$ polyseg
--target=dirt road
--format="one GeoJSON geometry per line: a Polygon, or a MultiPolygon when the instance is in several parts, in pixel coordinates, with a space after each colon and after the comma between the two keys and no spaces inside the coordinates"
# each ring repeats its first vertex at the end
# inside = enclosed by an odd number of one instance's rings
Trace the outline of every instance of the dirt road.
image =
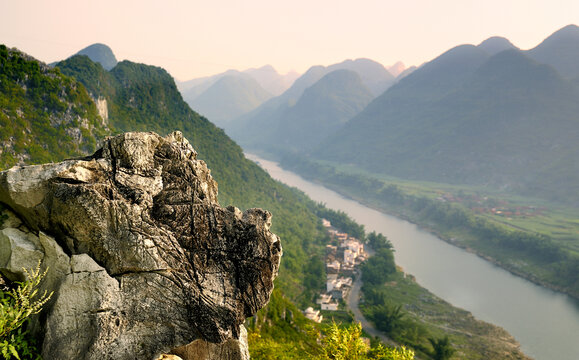
{"type": "Polygon", "coordinates": [[[351,310],[354,315],[354,321],[361,323],[361,324],[365,332],[374,337],[378,337],[384,344],[395,346],[397,345],[382,332],[375,328],[373,324],[368,321],[363,315],[360,310],[359,306],[360,294],[362,283],[361,279],[362,273],[360,269],[358,269],[358,273],[353,284],[352,283],[352,288],[346,300],[347,305],[351,310]]]}

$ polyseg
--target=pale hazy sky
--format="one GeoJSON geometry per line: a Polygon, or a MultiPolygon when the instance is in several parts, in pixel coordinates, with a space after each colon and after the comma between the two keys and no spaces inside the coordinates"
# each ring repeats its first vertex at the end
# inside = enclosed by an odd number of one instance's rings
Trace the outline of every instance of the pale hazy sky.
{"type": "Polygon", "coordinates": [[[503,36],[522,49],[532,48],[553,32],[569,24],[579,24],[579,0],[283,0],[97,0],[0,0],[0,43],[17,48],[45,62],[61,60],[98,41],[109,45],[119,60],[125,59],[163,67],[180,81],[217,73],[232,68],[242,70],[271,63],[282,74],[294,69],[301,73],[313,65],[325,65],[365,56],[388,66],[400,60],[407,65],[418,65],[457,45],[466,43],[477,44],[492,36],[503,36]]]}

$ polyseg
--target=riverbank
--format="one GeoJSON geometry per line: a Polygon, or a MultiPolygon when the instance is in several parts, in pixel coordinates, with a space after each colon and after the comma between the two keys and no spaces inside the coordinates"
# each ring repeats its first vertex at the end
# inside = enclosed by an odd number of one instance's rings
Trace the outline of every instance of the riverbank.
{"type": "Polygon", "coordinates": [[[459,206],[441,197],[436,189],[422,186],[414,189],[412,193],[404,186],[359,173],[342,172],[326,164],[319,164],[303,159],[286,161],[282,165],[306,178],[376,210],[408,221],[432,233],[447,243],[466,250],[516,275],[543,287],[568,295],[575,300],[579,300],[579,283],[576,276],[579,271],[579,259],[573,246],[568,248],[561,241],[555,242],[550,237],[531,229],[521,229],[478,215],[464,207],[459,206]],[[429,189],[430,197],[423,195],[425,189],[429,189]]]}
{"type": "Polygon", "coordinates": [[[419,220],[416,216],[409,216],[407,212],[394,210],[390,207],[379,206],[375,202],[363,197],[354,195],[345,188],[334,184],[329,184],[316,179],[309,179],[320,184],[350,199],[358,202],[377,211],[402,219],[416,225],[422,229],[432,234],[441,240],[475,255],[513,274],[540,286],[565,294],[578,301],[579,301],[579,293],[563,287],[547,282],[528,272],[523,271],[505,261],[502,261],[490,255],[463,242],[439,229],[435,229],[432,223],[428,224],[419,220]]]}
{"type": "MultiPolygon", "coordinates": [[[[436,296],[418,284],[412,276],[393,266],[392,273],[384,278],[385,282],[373,285],[362,283],[364,263],[353,272],[355,276],[351,287],[344,298],[345,302],[355,321],[361,324],[366,334],[378,339],[388,346],[397,346],[404,345],[413,349],[419,358],[430,358],[432,350],[429,339],[437,339],[448,338],[452,347],[456,352],[452,359],[469,359],[473,360],[494,359],[531,359],[522,352],[516,339],[503,328],[475,318],[470,312],[456,307],[436,296]],[[383,317],[388,316],[384,311],[391,308],[400,308],[400,312],[395,325],[388,331],[379,327],[384,324],[383,317]],[[380,300],[377,306],[372,306],[373,300],[379,292],[380,300]]],[[[383,262],[379,258],[385,253],[373,250],[368,243],[364,246],[369,262],[383,262]]]]}
{"type": "MultiPolygon", "coordinates": [[[[398,271],[386,284],[370,291],[375,295],[383,296],[385,303],[392,307],[401,307],[404,314],[400,321],[401,325],[406,330],[400,335],[406,342],[413,343],[415,349],[424,349],[430,346],[428,338],[441,339],[447,336],[456,352],[452,359],[468,359],[475,360],[498,359],[531,359],[522,352],[518,341],[502,327],[476,319],[470,312],[456,307],[436,296],[415,282],[413,277],[398,271]],[[429,334],[426,339],[421,339],[420,335],[425,331],[429,334]]],[[[360,307],[363,314],[369,315],[377,308],[371,305],[371,300],[367,299],[360,307]]]]}
{"type": "MultiPolygon", "coordinates": [[[[375,231],[388,237],[396,249],[396,262],[404,268],[406,272],[415,275],[418,282],[446,301],[469,311],[477,318],[504,328],[520,342],[522,351],[537,360],[557,359],[562,360],[576,360],[579,354],[579,344],[576,340],[576,335],[579,331],[579,304],[568,297],[532,283],[510,273],[474,255],[444,241],[406,221],[375,210],[348,199],[325,187],[306,180],[295,173],[282,169],[277,163],[255,156],[251,157],[257,161],[276,179],[302,191],[315,201],[324,204],[330,208],[343,211],[357,222],[364,225],[367,231],[375,231]]],[[[335,181],[344,180],[336,177],[335,181]]]]}

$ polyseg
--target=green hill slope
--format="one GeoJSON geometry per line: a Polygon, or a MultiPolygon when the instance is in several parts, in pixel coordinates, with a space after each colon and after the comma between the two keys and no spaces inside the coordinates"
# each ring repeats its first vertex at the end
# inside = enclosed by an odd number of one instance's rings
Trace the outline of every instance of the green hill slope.
{"type": "Polygon", "coordinates": [[[569,25],[554,33],[543,41],[543,42],[534,48],[526,52],[529,56],[539,62],[553,66],[564,78],[575,79],[579,78],[579,62],[576,60],[579,59],[579,27],[575,25],[569,25]]]}
{"type": "MultiPolygon", "coordinates": [[[[579,138],[578,102],[579,96],[574,86],[562,77],[551,67],[537,63],[518,51],[508,49],[488,59],[484,56],[468,57],[463,54],[448,61],[448,53],[417,70],[370,104],[367,108],[317,150],[317,156],[323,159],[358,164],[373,172],[385,173],[403,178],[462,184],[490,185],[523,193],[530,193],[550,199],[578,204],[579,168],[575,159],[579,154],[579,147],[575,139],[579,138]],[[451,76],[445,71],[455,69],[451,76]]],[[[482,50],[472,47],[462,48],[473,55],[482,50]]]]}
{"type": "Polygon", "coordinates": [[[58,161],[71,156],[85,155],[96,150],[97,142],[108,130],[98,114],[97,109],[83,85],[75,80],[15,49],[7,49],[4,45],[0,46],[0,169],[5,169],[17,164],[58,161]]]}
{"type": "MultiPolygon", "coordinates": [[[[182,99],[172,78],[160,68],[123,61],[109,72],[85,56],[76,56],[66,60],[53,69],[17,51],[0,46],[0,157],[2,169],[17,163],[30,163],[62,160],[67,157],[86,155],[96,150],[97,141],[114,132],[141,130],[165,133],[181,129],[198,152],[198,157],[206,161],[219,184],[220,202],[224,205],[233,204],[241,208],[262,207],[274,213],[272,230],[282,238],[284,255],[276,285],[273,307],[262,310],[260,318],[276,311],[276,300],[285,298],[283,306],[291,308],[299,322],[289,325],[277,318],[268,319],[267,328],[278,336],[287,337],[287,347],[296,348],[312,342],[315,346],[315,338],[302,334],[309,322],[296,309],[311,305],[317,290],[324,285],[322,256],[327,235],[314,211],[317,206],[305,196],[275,181],[261,168],[245,158],[240,148],[219,129],[189,108],[182,99]],[[93,98],[105,99],[108,110],[108,123],[114,131],[103,125],[104,119],[100,117],[93,98]]],[[[259,330],[259,325],[251,328],[259,330]]]]}
{"type": "Polygon", "coordinates": [[[358,74],[349,70],[337,70],[328,74],[306,90],[295,105],[277,114],[277,124],[272,126],[272,135],[263,139],[263,144],[268,144],[268,148],[287,152],[306,151],[316,146],[330,134],[336,131],[351,118],[359,112],[373,99],[373,95],[362,82],[358,74]]]}

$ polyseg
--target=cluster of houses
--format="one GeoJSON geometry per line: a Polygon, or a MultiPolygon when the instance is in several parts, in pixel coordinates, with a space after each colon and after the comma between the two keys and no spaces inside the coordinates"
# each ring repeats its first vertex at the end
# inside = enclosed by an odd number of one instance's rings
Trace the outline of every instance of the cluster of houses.
{"type": "MultiPolygon", "coordinates": [[[[361,264],[366,258],[363,243],[345,233],[340,232],[334,228],[328,220],[322,219],[323,223],[335,245],[326,245],[326,271],[327,277],[325,293],[321,293],[316,301],[320,306],[320,310],[325,310],[334,311],[338,310],[339,301],[347,297],[352,286],[353,278],[357,266],[361,264]]],[[[319,310],[314,310],[311,306],[304,311],[304,315],[308,318],[317,322],[321,322],[323,318],[319,310]]]]}

